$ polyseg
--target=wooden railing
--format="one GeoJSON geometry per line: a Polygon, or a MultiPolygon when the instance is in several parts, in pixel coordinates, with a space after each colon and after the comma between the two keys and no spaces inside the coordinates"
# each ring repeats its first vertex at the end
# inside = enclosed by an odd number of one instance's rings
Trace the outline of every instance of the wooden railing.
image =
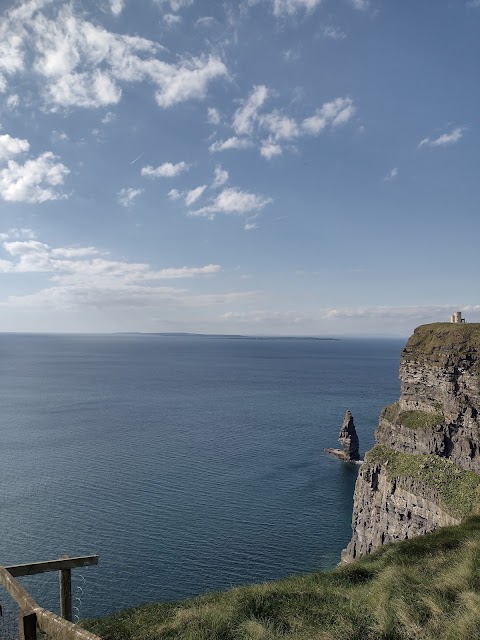
{"type": "Polygon", "coordinates": [[[6,590],[19,606],[19,640],[37,640],[37,627],[53,640],[101,640],[99,637],[82,629],[71,622],[72,616],[71,569],[77,567],[94,565],[98,564],[98,556],[85,556],[74,558],[62,558],[58,560],[4,567],[0,566],[0,582],[6,590]],[[39,606],[28,592],[15,578],[23,576],[36,574],[56,570],[60,572],[60,596],[62,617],[55,614],[39,606]]]}

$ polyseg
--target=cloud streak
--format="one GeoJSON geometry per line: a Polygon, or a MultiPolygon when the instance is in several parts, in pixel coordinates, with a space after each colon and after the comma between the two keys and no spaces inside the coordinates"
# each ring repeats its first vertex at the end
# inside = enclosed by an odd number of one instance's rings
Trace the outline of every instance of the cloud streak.
{"type": "Polygon", "coordinates": [[[449,133],[445,133],[434,139],[425,138],[418,143],[418,148],[421,148],[425,146],[436,147],[446,146],[450,145],[455,144],[460,141],[463,136],[463,132],[465,131],[465,127],[457,127],[449,133]]]}

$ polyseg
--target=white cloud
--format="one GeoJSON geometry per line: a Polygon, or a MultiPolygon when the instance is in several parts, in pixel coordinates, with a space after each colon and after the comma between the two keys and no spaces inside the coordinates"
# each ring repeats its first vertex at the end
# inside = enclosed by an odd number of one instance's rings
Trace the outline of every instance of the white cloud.
{"type": "Polygon", "coordinates": [[[99,251],[95,247],[89,246],[91,247],[79,247],[75,248],[73,247],[55,248],[50,251],[50,255],[54,257],[74,258],[78,258],[90,256],[99,254],[99,251]]]}
{"type": "Polygon", "coordinates": [[[266,159],[270,159],[281,154],[283,150],[281,146],[270,139],[262,142],[260,150],[261,155],[266,159]]]}
{"type": "Polygon", "coordinates": [[[219,112],[216,108],[210,107],[207,112],[207,118],[209,123],[213,125],[219,125],[221,121],[220,113],[219,112]]]}
{"type": "Polygon", "coordinates": [[[190,206],[196,202],[203,194],[207,187],[207,185],[202,185],[186,192],[185,195],[185,205],[190,206]]]}
{"type": "Polygon", "coordinates": [[[253,145],[252,141],[247,138],[240,138],[236,136],[233,136],[223,141],[216,141],[209,146],[210,152],[220,152],[235,149],[239,150],[244,149],[251,148],[253,145]]]}
{"type": "Polygon", "coordinates": [[[240,215],[259,211],[272,202],[271,198],[264,197],[260,195],[243,191],[237,188],[226,188],[215,197],[211,204],[200,209],[188,212],[190,215],[206,217],[213,219],[216,213],[223,213],[229,215],[240,215]]]}
{"type": "Polygon", "coordinates": [[[169,4],[171,11],[176,12],[180,11],[181,9],[186,8],[192,5],[194,0],[154,0],[155,5],[162,7],[169,4]]]}
{"type": "Polygon", "coordinates": [[[63,75],[58,78],[48,86],[47,91],[49,95],[48,99],[55,104],[64,107],[73,107],[96,108],[113,104],[117,104],[121,98],[121,91],[110,74],[97,69],[90,73],[71,73],[63,75]]]}
{"type": "Polygon", "coordinates": [[[29,151],[30,146],[27,140],[24,139],[14,138],[7,134],[3,134],[5,135],[0,135],[0,162],[8,159],[15,155],[29,151]]]}
{"type": "Polygon", "coordinates": [[[347,36],[345,32],[341,29],[332,25],[324,25],[321,32],[324,37],[333,40],[344,40],[347,36]]]}
{"type": "Polygon", "coordinates": [[[195,26],[208,27],[212,26],[216,21],[215,17],[210,16],[205,16],[198,18],[195,23],[195,26]]]}
{"type": "Polygon", "coordinates": [[[176,14],[164,14],[163,17],[163,21],[168,25],[166,26],[172,27],[181,23],[182,21],[182,17],[176,14]]]}
{"type": "Polygon", "coordinates": [[[17,239],[34,239],[36,235],[32,229],[26,228],[11,228],[6,232],[0,233],[0,240],[5,240],[14,238],[17,239]]]}
{"type": "Polygon", "coordinates": [[[357,10],[361,11],[365,11],[369,8],[370,4],[370,0],[351,0],[352,2],[353,7],[357,10]]]}
{"type": "Polygon", "coordinates": [[[177,189],[172,189],[168,192],[167,196],[168,194],[169,199],[174,200],[174,201],[179,199],[182,197],[182,193],[177,189]]]}
{"type": "Polygon", "coordinates": [[[109,110],[101,120],[102,124],[108,124],[114,121],[115,119],[115,114],[109,110]]]}
{"type": "Polygon", "coordinates": [[[7,201],[38,203],[67,197],[55,188],[63,184],[65,176],[71,172],[64,164],[57,162],[57,158],[52,152],[45,152],[36,159],[28,160],[22,165],[10,159],[6,168],[0,170],[0,197],[7,201]]]}
{"type": "MultiPolygon", "coordinates": [[[[157,43],[144,38],[113,33],[84,19],[83,15],[77,14],[69,3],[32,2],[6,13],[0,27],[0,90],[6,90],[9,78],[27,69],[39,80],[44,99],[53,110],[59,107],[76,107],[93,108],[118,103],[122,94],[121,83],[150,82],[155,88],[155,97],[159,106],[166,108],[183,101],[204,98],[210,82],[217,78],[228,76],[227,68],[218,57],[178,57],[176,63],[166,63],[158,57],[163,48],[157,43]],[[41,11],[43,4],[49,4],[51,8],[48,15],[41,11]]],[[[119,0],[112,0],[111,8],[121,8],[119,0]]],[[[179,8],[178,2],[171,1],[172,6],[179,8]]]]}
{"type": "Polygon", "coordinates": [[[254,230],[258,228],[257,224],[255,223],[250,222],[245,224],[244,229],[245,231],[249,231],[254,230]]]}
{"type": "Polygon", "coordinates": [[[116,16],[120,15],[124,8],[124,4],[125,4],[124,0],[110,0],[110,5],[112,13],[116,16]]]}
{"type": "Polygon", "coordinates": [[[269,131],[272,135],[273,139],[277,141],[282,140],[290,140],[297,137],[299,134],[299,129],[295,120],[287,116],[282,115],[280,112],[275,110],[265,115],[260,116],[259,120],[262,127],[269,131]]]}
{"type": "Polygon", "coordinates": [[[16,109],[20,103],[20,100],[18,95],[16,94],[12,94],[7,98],[6,103],[7,107],[12,110],[16,109]]]}
{"type": "Polygon", "coordinates": [[[467,8],[480,8],[480,0],[471,0],[466,4],[467,8]]]}
{"type": "Polygon", "coordinates": [[[264,85],[253,86],[253,89],[249,96],[242,106],[235,113],[233,119],[233,127],[237,135],[249,135],[253,132],[253,127],[257,118],[259,109],[261,108],[267,99],[268,95],[268,88],[264,85]]]}
{"type": "Polygon", "coordinates": [[[459,127],[450,132],[441,135],[435,139],[425,138],[419,143],[417,148],[420,148],[424,146],[430,146],[432,147],[443,146],[457,143],[463,136],[465,128],[459,127]]]}
{"type": "Polygon", "coordinates": [[[143,189],[126,188],[122,188],[117,195],[118,195],[118,201],[122,206],[127,207],[133,205],[134,201],[137,197],[143,193],[143,189]]]}
{"type": "Polygon", "coordinates": [[[398,175],[398,168],[396,167],[389,171],[388,174],[385,176],[384,181],[386,181],[386,182],[394,180],[398,175]]]}
{"type": "Polygon", "coordinates": [[[53,284],[29,296],[13,296],[1,302],[1,306],[32,307],[49,307],[64,309],[92,307],[105,309],[119,307],[155,306],[164,301],[183,305],[231,304],[237,299],[247,299],[246,292],[238,293],[191,295],[186,289],[158,286],[158,281],[213,277],[221,271],[221,265],[211,263],[201,266],[183,266],[154,269],[149,264],[110,260],[98,257],[99,251],[94,247],[53,247],[38,241],[29,240],[25,241],[4,242],[3,246],[10,259],[0,259],[0,273],[45,273],[53,284]]]}
{"type": "Polygon", "coordinates": [[[316,113],[312,116],[303,120],[302,125],[303,130],[312,135],[319,135],[327,126],[336,127],[342,125],[349,121],[355,113],[356,109],[351,98],[338,98],[329,103],[325,103],[321,108],[317,109],[316,113]]]}
{"type": "Polygon", "coordinates": [[[156,92],[155,97],[159,106],[166,108],[174,105],[178,103],[194,99],[200,100],[205,98],[209,83],[216,78],[228,76],[227,68],[220,59],[211,56],[208,58],[193,58],[166,72],[163,69],[156,79],[160,86],[160,90],[156,92]]]}
{"type": "Polygon", "coordinates": [[[175,177],[186,171],[190,168],[190,164],[183,161],[174,164],[170,162],[166,162],[159,166],[155,168],[151,166],[146,166],[142,168],[141,173],[143,176],[156,177],[164,177],[166,178],[175,177]]]}
{"type": "Polygon", "coordinates": [[[215,189],[219,188],[227,182],[229,178],[229,174],[228,171],[223,169],[221,165],[217,165],[215,168],[215,176],[214,180],[212,184],[212,188],[215,189]]]}
{"type": "Polygon", "coordinates": [[[272,0],[273,4],[273,12],[276,17],[291,16],[300,11],[312,12],[323,0],[272,0]]]}
{"type": "Polygon", "coordinates": [[[211,152],[218,152],[230,149],[244,149],[258,145],[260,153],[267,160],[284,152],[284,143],[293,141],[301,136],[320,134],[326,127],[335,128],[348,122],[354,116],[356,109],[351,98],[347,97],[340,97],[330,102],[324,104],[311,116],[306,118],[300,123],[292,117],[277,109],[264,113],[261,110],[269,94],[268,88],[264,85],[255,86],[241,107],[236,110],[233,117],[231,126],[238,135],[233,136],[225,140],[218,140],[212,143],[209,148],[211,152]]]}

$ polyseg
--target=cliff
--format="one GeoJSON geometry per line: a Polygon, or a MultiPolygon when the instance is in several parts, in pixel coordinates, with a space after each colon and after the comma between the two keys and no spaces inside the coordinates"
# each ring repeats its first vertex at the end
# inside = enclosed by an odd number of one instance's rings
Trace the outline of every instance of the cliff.
{"type": "Polygon", "coordinates": [[[383,409],[375,436],[377,445],[367,455],[358,477],[355,491],[352,524],[352,540],[342,555],[342,561],[349,562],[359,556],[367,554],[388,542],[410,538],[430,532],[439,527],[458,523],[467,515],[475,511],[480,503],[480,324],[461,325],[438,323],[418,327],[404,349],[400,364],[401,396],[399,401],[383,409]]]}

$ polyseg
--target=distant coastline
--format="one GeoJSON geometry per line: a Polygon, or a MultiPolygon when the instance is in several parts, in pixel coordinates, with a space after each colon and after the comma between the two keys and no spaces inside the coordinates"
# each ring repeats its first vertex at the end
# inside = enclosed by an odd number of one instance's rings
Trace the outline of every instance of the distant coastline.
{"type": "Polygon", "coordinates": [[[341,338],[333,337],[297,336],[264,336],[232,334],[209,334],[180,332],[116,332],[111,335],[144,336],[175,337],[215,338],[243,340],[282,340],[303,341],[307,340],[324,341],[337,341],[341,338]]]}

